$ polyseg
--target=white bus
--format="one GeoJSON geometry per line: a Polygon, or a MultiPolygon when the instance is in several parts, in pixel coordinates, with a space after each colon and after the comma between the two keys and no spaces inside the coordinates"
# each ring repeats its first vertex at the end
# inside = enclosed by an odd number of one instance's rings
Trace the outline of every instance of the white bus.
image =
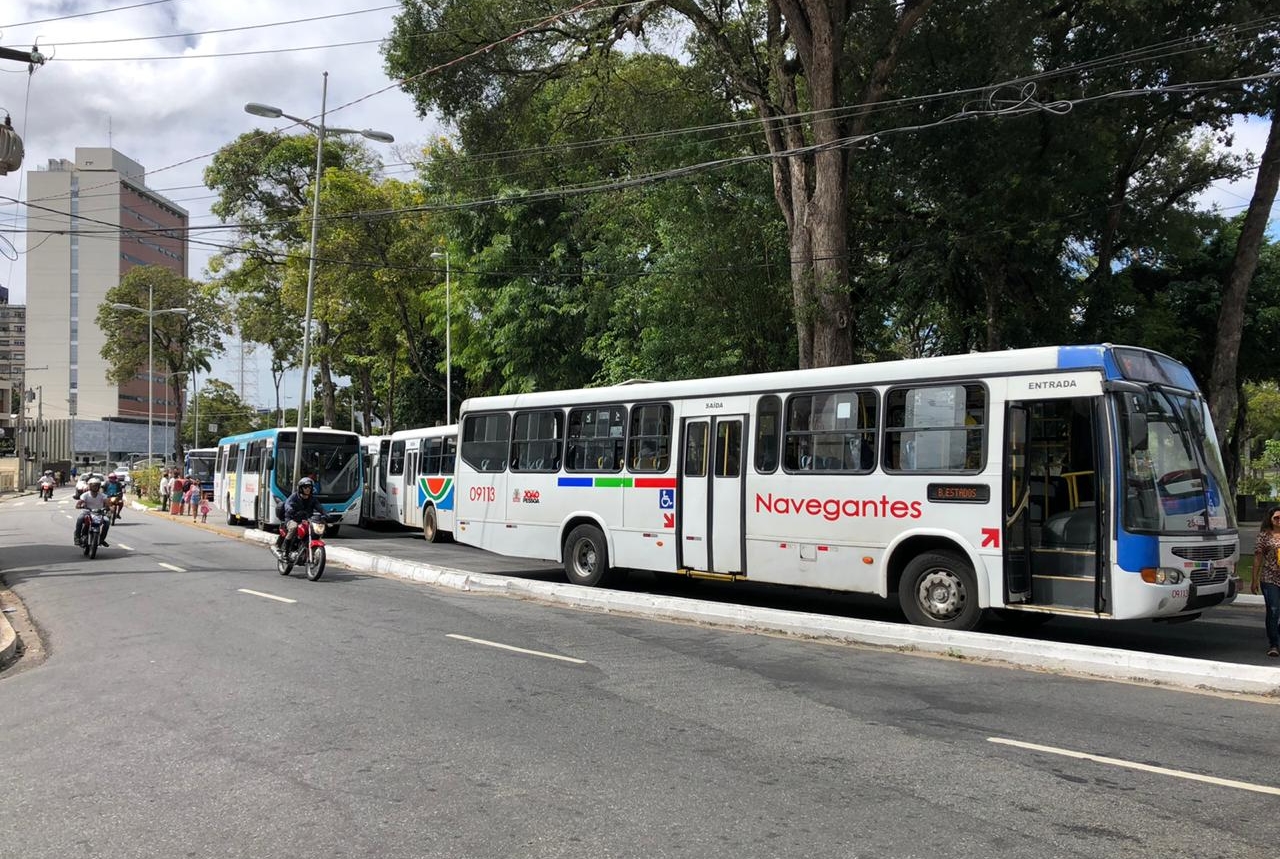
{"type": "MultiPolygon", "coordinates": [[[[275,508],[295,490],[296,481],[292,473],[297,429],[266,429],[223,438],[219,441],[213,491],[214,502],[225,511],[228,524],[249,523],[270,531],[279,524],[275,508]]],[[[302,472],[316,481],[316,495],[330,523],[327,535],[336,536],[342,523],[358,523],[361,504],[362,487],[360,438],[354,433],[326,428],[309,428],[303,434],[302,472]]]]}
{"type": "Polygon", "coordinates": [[[380,442],[377,480],[385,495],[385,509],[374,512],[373,521],[387,521],[422,530],[425,540],[434,543],[447,537],[454,529],[455,483],[454,477],[457,443],[457,426],[451,425],[398,431],[380,442]]]}
{"type": "Polygon", "coordinates": [[[755,375],[470,399],[461,407],[455,536],[461,541],[500,554],[563,561],[570,582],[596,586],[620,568],[898,596],[904,613],[915,623],[963,630],[975,626],[988,608],[1028,621],[1061,614],[1116,619],[1191,619],[1205,608],[1235,599],[1238,533],[1209,412],[1188,369],[1167,356],[1139,348],[1106,345],[1050,347],[755,375]]]}

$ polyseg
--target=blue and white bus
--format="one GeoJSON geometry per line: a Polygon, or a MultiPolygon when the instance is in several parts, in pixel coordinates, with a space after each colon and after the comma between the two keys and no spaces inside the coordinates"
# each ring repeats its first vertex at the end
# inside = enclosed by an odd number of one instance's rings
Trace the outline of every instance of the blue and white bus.
{"type": "MultiPolygon", "coordinates": [[[[293,429],[266,429],[220,439],[214,478],[214,500],[226,513],[228,524],[251,523],[269,531],[279,523],[275,508],[295,489],[296,481],[292,472],[297,431],[293,429]]],[[[302,450],[302,473],[316,481],[316,494],[330,521],[328,535],[335,535],[342,523],[358,523],[363,489],[360,437],[355,433],[325,428],[305,429],[302,450]]]]}
{"type": "Polygon", "coordinates": [[[186,451],[183,473],[194,478],[198,482],[202,496],[207,499],[214,499],[214,477],[218,448],[193,448],[186,451]]]}
{"type": "Polygon", "coordinates": [[[918,624],[969,630],[990,610],[1025,621],[1061,615],[1116,619],[1182,620],[1235,598],[1239,535],[1208,407],[1188,368],[1167,356],[1141,348],[1095,345],[1037,348],[763,374],[468,399],[461,409],[454,534],[459,541],[501,554],[563,561],[570,582],[600,585],[616,570],[641,569],[729,581],[747,581],[896,596],[906,616],[918,624]]]}

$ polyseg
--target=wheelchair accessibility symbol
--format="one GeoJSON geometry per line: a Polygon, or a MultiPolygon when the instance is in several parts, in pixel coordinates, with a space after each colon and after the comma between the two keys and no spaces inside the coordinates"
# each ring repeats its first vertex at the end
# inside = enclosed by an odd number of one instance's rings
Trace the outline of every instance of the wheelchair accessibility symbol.
{"type": "Polygon", "coordinates": [[[663,510],[674,510],[674,501],[675,489],[661,489],[659,497],[659,507],[663,510]]]}

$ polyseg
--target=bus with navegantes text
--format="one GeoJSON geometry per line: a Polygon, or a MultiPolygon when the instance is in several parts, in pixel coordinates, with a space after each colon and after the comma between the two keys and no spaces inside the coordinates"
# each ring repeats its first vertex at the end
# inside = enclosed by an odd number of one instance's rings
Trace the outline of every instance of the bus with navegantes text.
{"type": "Polygon", "coordinates": [[[731,582],[755,582],[872,594],[896,599],[910,622],[937,627],[970,630],[991,612],[1013,620],[1038,621],[1064,615],[1108,619],[1186,620],[1237,596],[1238,529],[1209,409],[1188,367],[1149,349],[1108,344],[1033,348],[771,373],[468,399],[460,411],[453,536],[459,541],[501,554],[561,561],[570,582],[595,587],[635,569],[731,582]]]}

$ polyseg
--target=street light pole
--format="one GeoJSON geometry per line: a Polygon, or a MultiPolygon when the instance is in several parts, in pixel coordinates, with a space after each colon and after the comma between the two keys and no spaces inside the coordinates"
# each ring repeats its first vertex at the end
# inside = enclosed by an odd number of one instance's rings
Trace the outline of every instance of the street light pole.
{"type": "Polygon", "coordinates": [[[185,315],[189,313],[188,309],[183,307],[154,309],[153,285],[148,283],[148,306],[146,310],[136,306],[123,303],[113,303],[111,307],[118,310],[127,310],[145,314],[148,319],[148,360],[147,371],[148,393],[148,459],[149,467],[153,456],[154,379],[154,319],[156,315],[164,314],[185,315]]]}
{"type": "Polygon", "coordinates": [[[388,133],[366,129],[326,128],[325,123],[327,104],[327,84],[328,74],[323,72],[322,102],[318,125],[306,119],[287,114],[277,107],[253,102],[244,105],[247,113],[268,118],[287,118],[313,131],[317,138],[309,264],[307,281],[302,359],[301,364],[302,373],[301,392],[298,407],[292,478],[295,484],[301,478],[303,437],[305,428],[304,407],[308,404],[310,363],[310,345],[314,298],[321,189],[323,174],[323,146],[326,135],[341,134],[359,134],[369,139],[386,143],[394,142],[393,136],[388,133]]]}
{"type": "Polygon", "coordinates": [[[430,256],[435,259],[444,258],[446,267],[446,413],[446,425],[451,425],[451,335],[450,258],[447,246],[443,254],[434,251],[430,256]]]}

